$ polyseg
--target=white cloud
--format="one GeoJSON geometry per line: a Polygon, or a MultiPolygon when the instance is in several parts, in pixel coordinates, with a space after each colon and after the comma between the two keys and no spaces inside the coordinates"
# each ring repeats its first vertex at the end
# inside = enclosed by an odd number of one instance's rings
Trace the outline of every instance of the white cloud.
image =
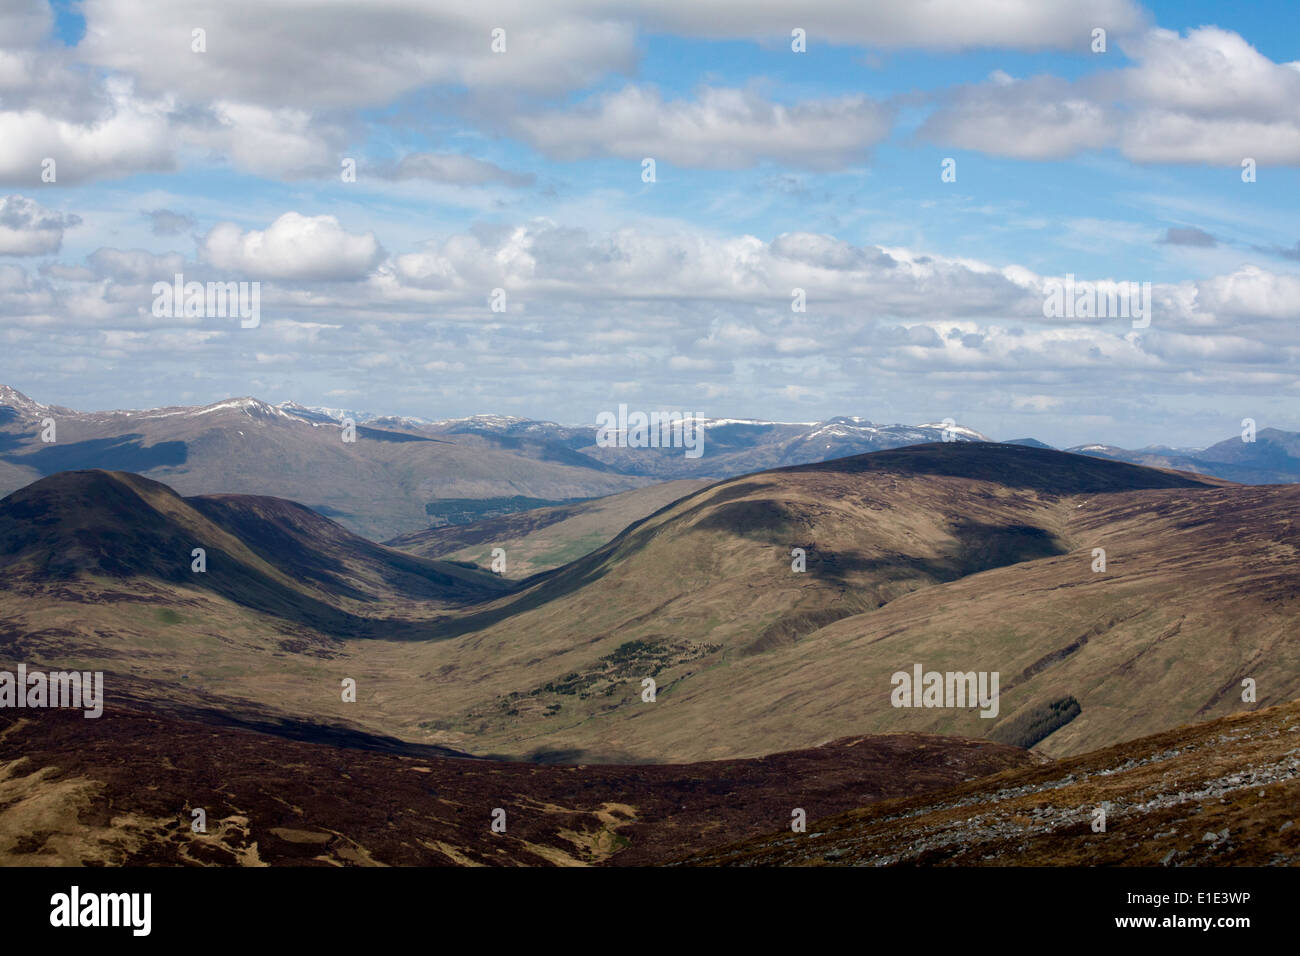
{"type": "Polygon", "coordinates": [[[1135,30],[1145,21],[1140,6],[1127,0],[935,0],[925,3],[864,3],[859,0],[806,0],[794,10],[786,0],[752,0],[740,10],[722,0],[608,0],[607,9],[635,10],[644,22],[660,29],[718,39],[743,38],[788,42],[793,25],[808,30],[809,45],[826,44],[889,48],[909,47],[940,50],[955,50],[982,47],[1026,49],[1087,49],[1092,29],[1100,26],[1117,35],[1135,30]]]}
{"type": "Polygon", "coordinates": [[[1201,163],[1236,166],[1247,156],[1263,164],[1300,165],[1300,63],[1274,63],[1236,34],[1214,27],[1201,27],[1182,35],[1158,28],[1126,41],[1124,48],[1137,66],[1095,74],[1072,83],[1048,76],[1008,82],[1004,76],[984,84],[953,90],[923,124],[919,134],[929,140],[993,154],[1028,159],[1060,159],[1087,150],[1115,147],[1133,161],[1145,163],[1201,163]]]}
{"type": "Polygon", "coordinates": [[[373,233],[351,234],[345,231],[334,216],[307,217],[293,211],[279,217],[265,230],[242,231],[235,223],[218,223],[200,243],[200,257],[215,268],[251,278],[328,281],[354,280],[366,276],[386,255],[373,233]]]}
{"type": "MultiPolygon", "coordinates": [[[[740,10],[721,0],[632,0],[563,0],[543,5],[510,1],[452,6],[405,0],[371,4],[286,0],[84,0],[85,36],[73,52],[51,39],[52,19],[45,3],[15,0],[0,29],[0,77],[1,182],[34,183],[47,156],[60,163],[60,181],[71,183],[174,168],[178,162],[221,156],[242,171],[282,178],[336,174],[341,151],[362,121],[355,111],[431,90],[468,90],[477,120],[492,130],[507,126],[553,156],[651,156],[688,166],[738,168],[766,160],[814,169],[839,168],[860,161],[888,132],[892,111],[861,96],[781,105],[738,90],[706,89],[694,100],[664,102],[655,92],[632,86],[569,111],[537,108],[538,97],[557,97],[636,70],[640,37],[649,32],[788,44],[792,16],[786,4],[760,0],[740,10]],[[506,30],[506,52],[492,52],[492,30],[506,30]],[[205,51],[191,48],[195,29],[204,31],[205,51]],[[612,124],[612,143],[603,141],[601,123],[612,124]]],[[[989,46],[1023,49],[1081,48],[1093,26],[1101,25],[1118,35],[1137,29],[1144,16],[1131,0],[938,0],[916,7],[815,0],[800,7],[798,19],[813,43],[950,50],[989,46]]],[[[441,182],[525,185],[524,175],[443,156],[399,173],[441,182]]]]}
{"type": "Polygon", "coordinates": [[[75,121],[48,114],[37,109],[0,110],[0,140],[5,146],[0,152],[0,182],[41,185],[46,160],[53,160],[57,184],[73,184],[95,179],[120,177],[144,170],[168,170],[174,165],[173,148],[165,106],[155,103],[147,103],[134,97],[128,83],[112,80],[103,87],[109,102],[104,112],[93,120],[75,121]]]}
{"type": "Polygon", "coordinates": [[[1123,127],[1121,147],[1127,158],[1143,163],[1202,163],[1235,167],[1248,157],[1263,165],[1300,165],[1300,119],[1294,115],[1268,122],[1228,117],[1205,118],[1163,110],[1146,110],[1123,127]]]}
{"type": "MultiPolygon", "coordinates": [[[[1198,291],[1197,307],[1217,317],[1274,320],[1292,322],[1300,320],[1300,276],[1289,274],[1275,274],[1253,266],[1247,266],[1230,275],[1213,277],[1196,283],[1198,291]]],[[[1291,334],[1293,326],[1286,329],[1291,334]]]]}
{"type": "Polygon", "coordinates": [[[92,63],[136,76],[149,91],[175,91],[194,102],[202,102],[219,89],[224,99],[274,108],[317,109],[354,108],[380,104],[434,83],[558,92],[584,86],[612,70],[630,70],[637,54],[633,27],[580,9],[566,13],[564,5],[504,4],[438,4],[397,0],[376,4],[330,2],[306,4],[293,0],[234,0],[216,5],[204,0],[84,0],[87,31],[81,53],[92,63]],[[493,53],[491,30],[506,28],[506,53],[493,53]],[[206,31],[206,53],[192,52],[191,35],[196,27],[206,31]]]}
{"type": "Polygon", "coordinates": [[[1166,109],[1210,116],[1237,116],[1266,120],[1294,113],[1300,94],[1300,63],[1278,64],[1268,59],[1237,34],[1214,26],[1191,30],[1185,37],[1166,29],[1154,29],[1127,43],[1126,51],[1139,65],[1121,72],[1123,90],[1130,98],[1166,109]]]}
{"type": "Polygon", "coordinates": [[[89,62],[136,76],[151,91],[177,91],[197,103],[219,89],[225,98],[272,107],[351,108],[382,103],[429,84],[555,92],[583,88],[612,73],[631,73],[638,58],[637,31],[664,32],[717,39],[745,39],[788,44],[793,25],[807,29],[810,43],[952,50],[978,47],[1085,50],[1092,29],[1100,25],[1117,34],[1137,29],[1145,17],[1131,0],[933,0],[925,4],[865,4],[851,0],[809,0],[794,11],[782,0],[755,0],[740,7],[725,0],[555,0],[549,3],[501,2],[452,5],[403,0],[374,4],[331,2],[304,4],[295,0],[233,0],[215,5],[205,0],[84,0],[87,33],[80,50],[89,62]],[[493,53],[490,39],[495,28],[506,30],[506,53],[493,53]],[[206,30],[206,53],[191,51],[191,30],[206,30]]]}
{"type": "Polygon", "coordinates": [[[208,114],[176,120],[178,131],[187,145],[211,151],[227,157],[237,169],[262,175],[287,178],[319,174],[327,170],[337,176],[339,167],[338,156],[346,140],[346,131],[335,124],[323,121],[308,111],[289,108],[269,108],[254,104],[221,100],[212,104],[208,114]]]}
{"type": "Polygon", "coordinates": [[[1037,77],[1027,80],[998,80],[982,85],[963,87],[952,93],[944,105],[924,122],[918,134],[929,140],[991,154],[1031,160],[1057,160],[1088,149],[1106,148],[1116,136],[1113,121],[1103,106],[1076,92],[1068,83],[1053,77],[1037,77]]]}

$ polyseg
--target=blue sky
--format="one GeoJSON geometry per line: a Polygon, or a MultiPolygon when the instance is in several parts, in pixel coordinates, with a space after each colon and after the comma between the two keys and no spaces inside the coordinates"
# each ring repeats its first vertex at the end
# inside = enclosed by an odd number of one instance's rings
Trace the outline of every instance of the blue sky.
{"type": "Polygon", "coordinates": [[[440,4],[387,0],[377,4],[11,0],[0,22],[0,379],[42,401],[84,408],[143,407],[245,396],[440,418],[487,411],[581,423],[616,405],[807,422],[841,413],[887,422],[953,419],[1001,439],[1032,435],[1053,443],[1205,445],[1236,433],[1242,418],[1300,431],[1297,322],[1300,318],[1300,70],[1295,19],[1284,4],[936,1],[927,8],[848,3],[594,2],[440,4]],[[1152,322],[1047,319],[1041,310],[1047,285],[1068,274],[1093,282],[1151,282],[1152,322]],[[179,272],[197,282],[261,282],[261,321],[252,329],[224,316],[154,316],[152,285],[179,272]],[[807,30],[807,53],[791,51],[792,28],[807,30]],[[805,290],[807,312],[790,311],[792,289],[805,290]],[[495,288],[506,290],[506,312],[487,308],[495,288]],[[1242,182],[1243,158],[1256,159],[1256,181],[1242,182]],[[1106,29],[1106,52],[1090,50],[1095,28],[1106,29]],[[506,30],[506,51],[490,50],[496,26],[506,30]],[[641,180],[645,157],[656,160],[655,182],[641,180]],[[941,180],[943,160],[955,160],[956,181],[941,180]],[[355,183],[339,175],[345,159],[356,161],[355,183]]]}

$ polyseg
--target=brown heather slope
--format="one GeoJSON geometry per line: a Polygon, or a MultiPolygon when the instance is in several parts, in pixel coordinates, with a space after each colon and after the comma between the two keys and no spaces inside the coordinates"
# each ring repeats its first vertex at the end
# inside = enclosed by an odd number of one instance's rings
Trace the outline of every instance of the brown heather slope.
{"type": "Polygon", "coordinates": [[[73,711],[0,711],[0,865],[533,865],[648,864],[780,827],[797,807],[816,817],[887,797],[941,790],[966,779],[1036,762],[1027,752],[991,743],[911,735],[845,738],[815,749],[749,760],[670,766],[547,766],[377,752],[305,742],[111,705],[100,719],[88,720],[73,711]],[[506,833],[489,832],[493,809],[506,810],[506,833]],[[191,809],[206,810],[207,834],[193,833],[191,809]]]}
{"type": "Polygon", "coordinates": [[[1300,701],[1221,718],[1036,767],[1013,769],[955,787],[942,793],[895,799],[809,823],[807,834],[777,833],[692,856],[686,864],[749,866],[1046,865],[1207,866],[1300,865],[1300,701]],[[1094,814],[1100,806],[1106,809],[1105,832],[1094,832],[1094,814]]]}

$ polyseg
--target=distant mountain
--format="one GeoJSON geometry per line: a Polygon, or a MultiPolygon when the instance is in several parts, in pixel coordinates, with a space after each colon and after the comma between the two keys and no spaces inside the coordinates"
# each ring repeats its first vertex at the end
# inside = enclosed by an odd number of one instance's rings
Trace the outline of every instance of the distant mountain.
{"type": "MultiPolygon", "coordinates": [[[[40,403],[7,386],[0,386],[0,494],[67,469],[129,470],[169,484],[183,494],[230,493],[269,495],[302,502],[376,541],[429,527],[447,499],[515,501],[514,511],[530,507],[527,499],[561,501],[596,498],[674,478],[721,478],[777,466],[825,460],[866,452],[944,439],[945,425],[878,425],[859,418],[835,418],[821,423],[782,423],[729,419],[699,419],[704,435],[704,455],[687,459],[682,448],[600,448],[595,424],[573,426],[500,415],[483,415],[439,421],[239,398],[203,405],[87,413],[40,403]],[[356,425],[356,443],[343,442],[341,423],[349,417],[356,425]],[[54,419],[56,442],[44,443],[40,436],[44,420],[54,419]]],[[[978,432],[957,425],[948,436],[957,441],[985,440],[978,432]]]]}
{"type": "Polygon", "coordinates": [[[428,503],[447,498],[475,499],[516,496],[557,501],[602,496],[649,484],[650,478],[619,474],[602,463],[544,441],[489,439],[472,434],[434,434],[358,422],[355,442],[345,442],[339,422],[321,413],[241,397],[198,407],[182,406],[132,411],[82,412],[37,403],[8,387],[0,390],[0,493],[10,492],[43,476],[70,470],[100,469],[136,472],[166,483],[182,494],[234,493],[275,496],[301,502],[376,541],[429,526],[428,503]],[[53,419],[56,442],[41,441],[42,421],[53,419]]]}
{"type": "MultiPolygon", "coordinates": [[[[780,422],[725,418],[693,418],[703,435],[703,455],[691,459],[682,447],[650,448],[598,447],[596,425],[567,425],[503,415],[480,415],[439,421],[239,398],[204,405],[87,413],[37,402],[9,387],[0,385],[0,494],[64,470],[97,469],[132,471],[166,483],[182,494],[233,493],[276,496],[302,502],[375,541],[486,515],[505,515],[535,508],[539,502],[569,502],[602,497],[668,480],[714,479],[951,439],[958,443],[990,441],[977,430],[943,423],[879,424],[860,417],[839,416],[820,422],[780,422]],[[41,441],[42,421],[54,420],[57,441],[41,441]],[[356,423],[356,442],[343,442],[343,419],[356,423]]],[[[1234,438],[1202,451],[1157,447],[1133,451],[1104,443],[1067,449],[1078,454],[1253,483],[1300,482],[1300,435],[1267,428],[1249,445],[1234,438]]],[[[1003,444],[1050,448],[1036,439],[1025,438],[1003,444]]]]}
{"type": "Polygon", "coordinates": [[[1089,444],[1066,449],[1075,453],[1157,467],[1215,476],[1245,484],[1279,484],[1300,482],[1300,433],[1289,432],[1274,428],[1265,428],[1258,431],[1253,442],[1247,442],[1238,437],[1228,439],[1202,450],[1156,446],[1134,450],[1103,444],[1089,444]]]}
{"type": "MultiPolygon", "coordinates": [[[[682,447],[648,448],[598,447],[596,425],[566,425],[502,415],[478,415],[469,417],[439,421],[394,417],[363,417],[354,419],[375,427],[399,429],[435,437],[471,435],[500,442],[502,447],[514,448],[519,441],[543,442],[564,448],[626,475],[651,476],[664,480],[697,477],[722,478],[783,465],[809,463],[916,444],[945,441],[989,441],[987,437],[971,428],[934,423],[915,425],[881,425],[859,417],[838,416],[821,422],[792,423],[745,419],[693,417],[689,421],[704,432],[703,453],[699,458],[686,458],[682,447]]],[[[307,410],[313,415],[354,414],[319,408],[307,410]]]]}

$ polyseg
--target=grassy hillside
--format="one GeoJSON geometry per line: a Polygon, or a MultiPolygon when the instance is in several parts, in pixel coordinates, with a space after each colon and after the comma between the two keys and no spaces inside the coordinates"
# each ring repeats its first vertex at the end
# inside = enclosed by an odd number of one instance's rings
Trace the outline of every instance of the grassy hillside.
{"type": "MultiPolygon", "coordinates": [[[[238,542],[219,546],[262,585],[298,604],[292,613],[240,579],[221,583],[168,579],[141,543],[121,578],[105,562],[59,546],[72,576],[44,583],[17,569],[0,570],[6,641],[30,660],[79,660],[157,682],[154,695],[176,704],[274,712],[471,752],[588,761],[692,760],[743,757],[812,746],[854,732],[927,732],[1027,742],[1054,756],[1078,753],[1192,721],[1286,700],[1300,692],[1300,663],[1292,631],[1300,595],[1295,486],[1246,487],[1029,447],[965,443],[924,446],[748,476],[714,485],[664,506],[581,559],[513,585],[445,563],[404,571],[401,562],[426,560],[349,538],[341,557],[329,543],[344,532],[301,508],[210,498],[185,507],[238,542]],[[999,673],[1000,713],[988,720],[974,710],[891,707],[891,675],[917,664],[926,670],[999,673]],[[364,622],[359,628],[310,617],[313,599],[364,622]],[[465,581],[429,597],[427,572],[465,581]],[[1248,677],[1257,685],[1258,703],[1243,706],[1240,684],[1248,677]],[[358,681],[358,701],[340,701],[340,680],[358,681]],[[346,573],[312,558],[318,548],[351,569],[346,573]],[[792,571],[793,548],[805,551],[806,571],[792,571]],[[1093,571],[1097,547],[1106,549],[1106,571],[1093,571]],[[641,699],[646,679],[656,682],[655,701],[641,699]]],[[[50,529],[15,519],[10,536],[42,538],[50,529]]]]}

